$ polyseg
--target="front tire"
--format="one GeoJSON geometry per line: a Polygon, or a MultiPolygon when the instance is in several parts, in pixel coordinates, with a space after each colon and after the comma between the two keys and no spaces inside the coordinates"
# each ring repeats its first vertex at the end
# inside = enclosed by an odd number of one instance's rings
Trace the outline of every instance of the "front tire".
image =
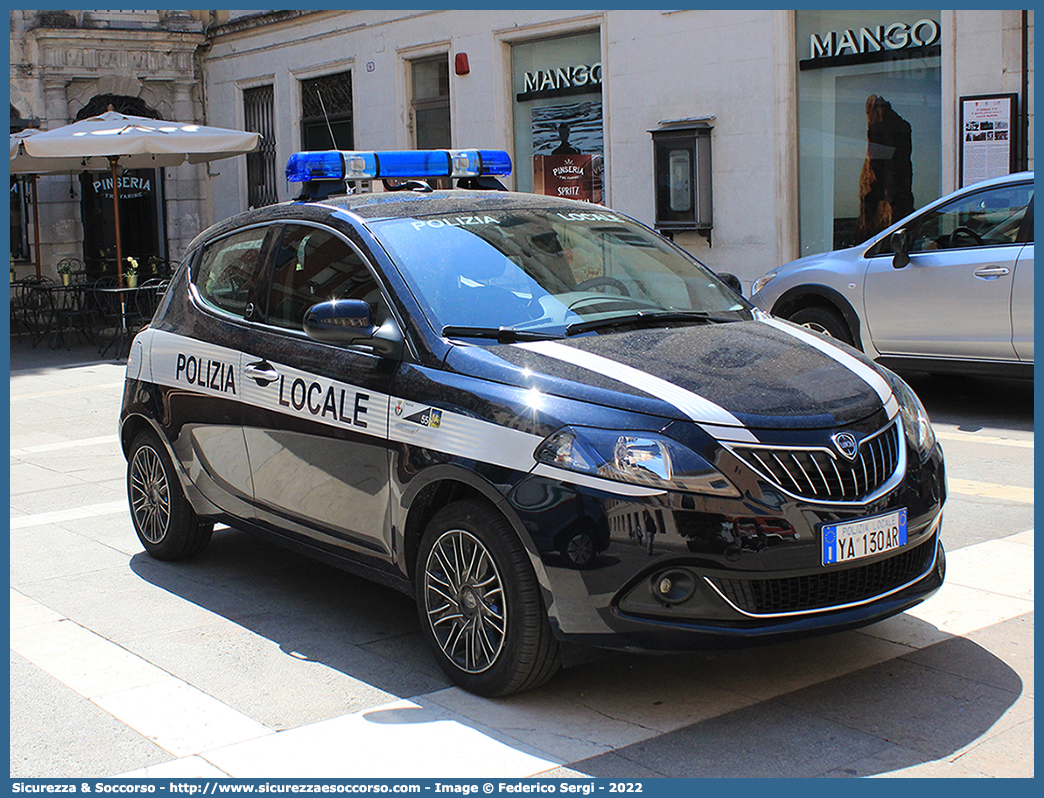
{"type": "Polygon", "coordinates": [[[128,459],[127,486],[131,517],[137,536],[149,555],[160,560],[177,560],[196,556],[207,546],[211,539],[213,524],[201,522],[184,495],[172,462],[164,447],[153,432],[143,432],[134,439],[128,459]]]}
{"type": "Polygon", "coordinates": [[[421,540],[415,576],[418,611],[423,632],[440,666],[452,680],[470,692],[489,697],[506,695],[538,686],[548,680],[560,667],[559,650],[548,621],[537,581],[524,547],[507,522],[493,507],[481,500],[463,500],[443,508],[432,518],[421,540]]]}
{"type": "Polygon", "coordinates": [[[790,321],[843,342],[850,345],[854,345],[854,338],[842,314],[832,307],[820,306],[812,306],[797,311],[789,316],[790,321]]]}

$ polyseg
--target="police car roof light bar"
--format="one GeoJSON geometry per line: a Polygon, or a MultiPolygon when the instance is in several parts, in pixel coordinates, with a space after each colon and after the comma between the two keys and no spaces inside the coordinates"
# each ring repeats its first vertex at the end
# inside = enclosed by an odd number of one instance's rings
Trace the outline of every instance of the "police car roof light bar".
{"type": "Polygon", "coordinates": [[[286,165],[286,177],[289,182],[306,182],[316,180],[420,179],[437,177],[470,178],[499,175],[511,175],[511,161],[507,152],[498,150],[416,150],[394,151],[342,151],[300,151],[291,155],[286,165]]]}

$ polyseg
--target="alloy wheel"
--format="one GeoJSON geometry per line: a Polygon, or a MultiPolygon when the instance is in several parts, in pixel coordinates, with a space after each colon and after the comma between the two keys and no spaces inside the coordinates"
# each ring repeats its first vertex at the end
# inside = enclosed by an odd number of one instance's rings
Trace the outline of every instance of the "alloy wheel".
{"type": "Polygon", "coordinates": [[[463,530],[455,529],[444,532],[432,547],[425,565],[424,580],[424,599],[428,623],[440,648],[456,667],[468,673],[481,673],[494,665],[504,646],[507,626],[507,611],[501,576],[488,550],[478,538],[463,530]]]}
{"type": "Polygon", "coordinates": [[[150,542],[156,544],[162,542],[169,528],[171,511],[169,485],[159,454],[149,445],[139,447],[135,453],[130,466],[130,502],[136,526],[143,536],[150,542]]]}

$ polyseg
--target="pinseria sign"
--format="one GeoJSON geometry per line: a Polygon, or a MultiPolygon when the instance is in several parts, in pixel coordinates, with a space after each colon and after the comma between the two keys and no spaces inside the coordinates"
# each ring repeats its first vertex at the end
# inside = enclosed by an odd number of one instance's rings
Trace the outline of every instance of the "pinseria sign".
{"type": "Polygon", "coordinates": [[[941,36],[940,24],[934,20],[925,18],[912,23],[896,22],[886,25],[865,26],[858,29],[846,29],[820,34],[811,34],[808,60],[801,62],[803,68],[809,68],[811,62],[844,57],[846,62],[881,60],[889,55],[916,48],[927,48],[938,44],[941,36]]]}
{"type": "MultiPolygon", "coordinates": [[[[140,198],[152,192],[151,178],[134,176],[122,176],[118,178],[119,184],[120,200],[140,198]]],[[[111,199],[113,191],[113,181],[111,177],[95,179],[92,185],[96,193],[111,199]]]]}

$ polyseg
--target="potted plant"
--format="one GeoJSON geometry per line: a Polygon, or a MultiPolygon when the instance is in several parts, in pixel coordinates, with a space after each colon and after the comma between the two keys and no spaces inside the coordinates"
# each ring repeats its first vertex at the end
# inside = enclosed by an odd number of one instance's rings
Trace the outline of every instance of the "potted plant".
{"type": "Polygon", "coordinates": [[[138,262],[134,257],[128,256],[126,260],[128,264],[125,268],[123,273],[125,278],[126,286],[132,288],[137,287],[138,274],[139,266],[138,262]]]}
{"type": "Polygon", "coordinates": [[[63,261],[58,264],[57,269],[62,281],[63,285],[67,286],[71,284],[72,264],[67,261],[63,261]]]}

